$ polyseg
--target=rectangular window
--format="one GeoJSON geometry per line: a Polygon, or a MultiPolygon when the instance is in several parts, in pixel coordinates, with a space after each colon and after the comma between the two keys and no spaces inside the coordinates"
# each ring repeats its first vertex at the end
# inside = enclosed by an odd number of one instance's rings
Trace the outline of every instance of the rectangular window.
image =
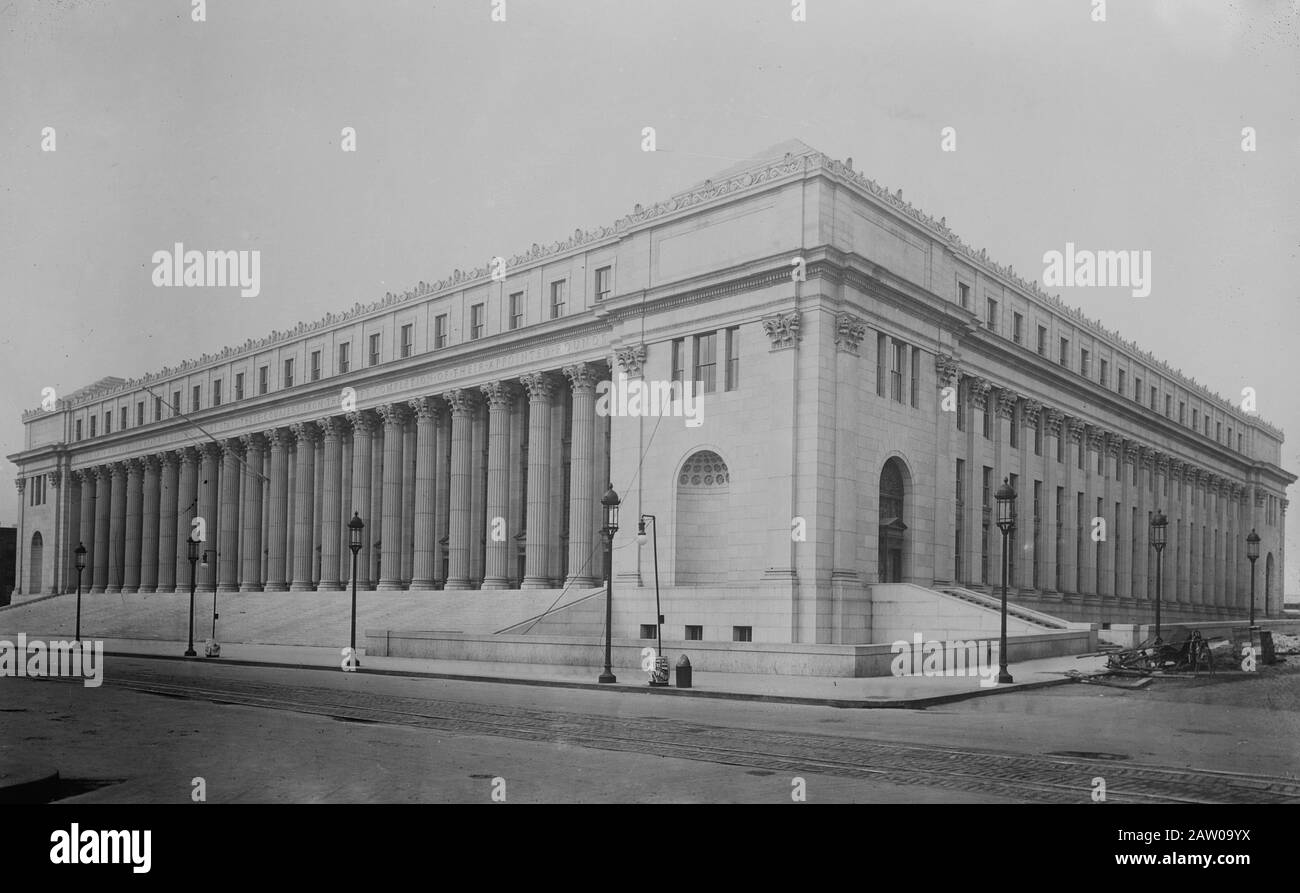
{"type": "Polygon", "coordinates": [[[1229,426],[1228,429],[1226,444],[1231,448],[1233,440],[1233,430],[1231,426],[1229,426]]]}
{"type": "Polygon", "coordinates": [[[903,403],[903,372],[905,360],[906,346],[895,339],[893,346],[891,369],[891,394],[893,401],[903,403]]]}
{"type": "Polygon", "coordinates": [[[524,292],[511,293],[509,297],[510,330],[515,330],[521,328],[524,323],[524,292]]]}
{"type": "Polygon", "coordinates": [[[992,467],[985,466],[982,470],[982,507],[986,510],[991,509],[991,491],[992,467]]]}
{"type": "MultiPolygon", "coordinates": [[[[1143,392],[1143,383],[1141,377],[1135,378],[1134,397],[1135,402],[1140,403],[1143,392]]],[[[1152,406],[1153,410],[1154,406],[1152,406]]]]}
{"type": "Polygon", "coordinates": [[[701,393],[712,393],[716,391],[716,332],[694,336],[693,349],[694,353],[693,374],[693,380],[701,383],[701,393]]]}
{"type": "Polygon", "coordinates": [[[966,404],[966,388],[960,378],[956,385],[956,426],[958,431],[965,431],[966,404]]]}
{"type": "Polygon", "coordinates": [[[1019,313],[1013,313],[1013,339],[1016,344],[1021,344],[1023,337],[1023,316],[1019,313]]]}
{"type": "Polygon", "coordinates": [[[321,350],[316,350],[311,352],[310,357],[310,380],[315,381],[319,380],[321,376],[321,350]]]}
{"type": "Polygon", "coordinates": [[[673,339],[671,346],[671,381],[680,383],[684,381],[685,342],[684,338],[673,339]]]}
{"type": "Polygon", "coordinates": [[[1019,435],[1018,414],[1014,408],[1010,419],[1009,432],[1009,446],[1013,449],[1019,449],[1019,435]]]}
{"type": "Polygon", "coordinates": [[[435,349],[442,349],[447,346],[448,332],[448,314],[441,314],[435,317],[435,349]]]}
{"type": "Polygon", "coordinates": [[[119,416],[120,420],[119,425],[119,430],[125,430],[127,427],[127,407],[120,407],[119,416]]]}
{"type": "Polygon", "coordinates": [[[1035,479],[1033,490],[1033,537],[1032,588],[1036,590],[1041,588],[1040,582],[1041,530],[1041,515],[1042,481],[1035,479]]]}
{"type": "Polygon", "coordinates": [[[1069,341],[1065,338],[1060,338],[1059,347],[1059,364],[1063,366],[1069,366],[1069,341]]]}
{"type": "Polygon", "coordinates": [[[597,301],[602,301],[609,298],[612,290],[612,269],[609,265],[595,270],[595,296],[597,301]]]}
{"type": "Polygon", "coordinates": [[[97,424],[98,416],[90,416],[89,434],[91,438],[97,437],[97,424]]]}
{"type": "Polygon", "coordinates": [[[965,283],[958,282],[958,290],[960,306],[966,309],[969,309],[969,301],[970,287],[965,283]]]}
{"type": "Polygon", "coordinates": [[[881,397],[885,397],[885,367],[887,348],[887,336],[880,332],[877,337],[877,363],[876,367],[877,377],[877,396],[881,397]]]}
{"type": "Polygon", "coordinates": [[[1034,427],[1034,456],[1042,456],[1042,428],[1043,424],[1042,413],[1041,409],[1035,418],[1034,427]]]}
{"type": "Polygon", "coordinates": [[[1222,423],[1217,421],[1215,423],[1215,438],[1216,442],[1222,442],[1222,423]]]}
{"type": "Polygon", "coordinates": [[[294,382],[294,358],[289,358],[284,360],[283,365],[283,369],[282,388],[289,388],[293,386],[294,382]]]}
{"type": "Polygon", "coordinates": [[[1108,387],[1108,361],[1102,358],[1099,362],[1099,383],[1104,387],[1108,387]]]}
{"type": "Polygon", "coordinates": [[[1080,349],[1080,365],[1079,370],[1081,375],[1085,377],[1090,376],[1090,352],[1086,349],[1080,349]]]}
{"type": "Polygon", "coordinates": [[[640,634],[639,638],[644,639],[657,639],[657,628],[656,624],[640,624],[640,634]]]}
{"type": "Polygon", "coordinates": [[[988,518],[991,512],[990,499],[990,489],[992,469],[988,467],[983,467],[983,511],[985,523],[982,525],[981,544],[981,583],[988,584],[989,576],[990,550],[988,518]]]}
{"type": "Polygon", "coordinates": [[[244,372],[240,372],[235,374],[235,394],[234,399],[237,401],[244,399],[244,372]]]}
{"type": "Polygon", "coordinates": [[[1194,407],[1192,410],[1192,427],[1194,431],[1197,427],[1198,421],[1198,409],[1194,407]]]}
{"type": "Polygon", "coordinates": [[[752,642],[752,626],[733,626],[733,641],[740,642],[752,642]]]}
{"type": "Polygon", "coordinates": [[[156,422],[162,420],[162,404],[161,397],[155,396],[154,401],[154,413],[153,420],[156,422]]]}
{"type": "MultiPolygon", "coordinates": [[[[1172,418],[1172,395],[1165,395],[1165,414],[1167,418],[1172,418]]],[[[1156,388],[1152,387],[1153,397],[1153,402],[1156,388]]],[[[1151,409],[1155,409],[1154,404],[1151,409]]]]}
{"type": "Polygon", "coordinates": [[[1100,476],[1105,474],[1105,447],[1103,443],[1103,447],[1097,451],[1097,472],[1100,476]]]}
{"type": "MultiPolygon", "coordinates": [[[[401,325],[400,332],[400,357],[405,358],[412,356],[413,346],[413,324],[409,324],[401,325]]],[[[481,309],[482,305],[475,305],[481,309]]]]}
{"type": "Polygon", "coordinates": [[[181,390],[177,390],[173,392],[172,399],[172,412],[173,416],[177,415],[181,413],[181,390]]]}
{"type": "Polygon", "coordinates": [[[566,297],[566,280],[560,280],[551,283],[550,290],[550,295],[551,319],[557,319],[564,316],[566,297]]]}
{"type": "Polygon", "coordinates": [[[82,440],[83,423],[81,419],[75,419],[75,440],[78,441],[82,440]]]}
{"type": "Polygon", "coordinates": [[[222,402],[222,379],[217,379],[213,381],[213,385],[212,406],[220,406],[222,402]]]}
{"type": "Polygon", "coordinates": [[[1208,413],[1204,418],[1204,433],[1207,438],[1209,437],[1210,429],[1210,419],[1208,413]]]}
{"type": "Polygon", "coordinates": [[[1243,445],[1243,436],[1241,433],[1237,433],[1237,451],[1242,453],[1243,445]]]}
{"type": "Polygon", "coordinates": [[[736,390],[739,384],[739,327],[726,328],[725,347],[726,352],[725,385],[725,390],[729,391],[736,390]]]}
{"type": "Polygon", "coordinates": [[[689,641],[698,641],[703,639],[702,632],[702,625],[686,625],[684,638],[689,641]]]}
{"type": "MultiPolygon", "coordinates": [[[[1056,460],[1059,464],[1064,462],[1064,450],[1065,432],[1062,428],[1058,428],[1055,438],[1056,444],[1056,460]]],[[[1062,426],[1065,424],[1062,421],[1062,426]]]]}
{"type": "Polygon", "coordinates": [[[1117,373],[1117,393],[1124,395],[1126,388],[1126,371],[1121,369],[1117,373]]]}
{"type": "Polygon", "coordinates": [[[338,344],[338,374],[344,374],[350,372],[350,342],[338,344]]]}
{"type": "Polygon", "coordinates": [[[1046,357],[1047,353],[1047,342],[1048,332],[1046,327],[1042,326],[1038,326],[1038,332],[1037,353],[1041,356],[1046,357]]]}
{"type": "MultiPolygon", "coordinates": [[[[1016,569],[1015,562],[1016,550],[1013,546],[1015,540],[1008,540],[1008,547],[1006,551],[1007,579],[1009,587],[1016,585],[1016,569]]],[[[1021,495],[1018,474],[1009,474],[1008,482],[1012,490],[1021,495]]],[[[1012,515],[1014,519],[1017,515],[1016,503],[1012,503],[1012,515]]]]}
{"type": "Polygon", "coordinates": [[[374,333],[369,336],[369,349],[368,366],[376,366],[380,360],[381,333],[374,333]]]}
{"type": "Polygon", "coordinates": [[[990,332],[996,333],[998,330],[998,301],[991,299],[986,299],[986,325],[990,332]]]}
{"type": "Polygon", "coordinates": [[[953,579],[956,581],[964,580],[962,561],[963,557],[963,533],[965,466],[964,460],[957,458],[956,463],[955,526],[953,579]]]}
{"type": "Polygon", "coordinates": [[[269,365],[264,365],[259,368],[259,374],[258,391],[259,395],[263,395],[267,393],[269,385],[269,365]]]}
{"type": "Polygon", "coordinates": [[[470,336],[471,340],[478,340],[484,335],[484,312],[485,306],[482,302],[471,306],[471,315],[470,336]]]}
{"type": "Polygon", "coordinates": [[[1086,433],[1080,439],[1077,450],[1077,466],[1079,470],[1085,470],[1085,461],[1087,450],[1087,438],[1086,433]]]}
{"type": "Polygon", "coordinates": [[[911,407],[918,408],[920,371],[920,362],[921,352],[919,348],[913,347],[911,351],[910,402],[911,407]]]}
{"type": "Polygon", "coordinates": [[[145,422],[145,405],[143,401],[137,401],[137,412],[136,425],[141,427],[145,422]]]}
{"type": "Polygon", "coordinates": [[[1180,424],[1186,424],[1186,405],[1184,401],[1179,401],[1179,416],[1178,420],[1180,424]]]}
{"type": "Polygon", "coordinates": [[[201,386],[196,385],[192,387],[191,406],[191,412],[196,412],[200,409],[201,393],[201,386]]]}

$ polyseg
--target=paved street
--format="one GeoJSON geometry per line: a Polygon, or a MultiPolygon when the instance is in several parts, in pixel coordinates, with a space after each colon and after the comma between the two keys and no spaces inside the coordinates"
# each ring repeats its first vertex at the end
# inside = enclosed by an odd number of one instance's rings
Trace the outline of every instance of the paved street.
{"type": "Polygon", "coordinates": [[[871,710],[633,695],[627,693],[117,657],[100,689],[54,680],[4,679],[0,707],[0,760],[17,753],[58,767],[69,799],[87,802],[181,802],[189,800],[192,777],[204,777],[209,802],[489,802],[495,778],[504,779],[507,802],[790,802],[793,777],[805,779],[808,802],[1090,802],[1093,778],[1104,777],[1110,802],[1300,802],[1300,753],[1294,745],[1300,726],[1300,667],[1275,668],[1258,677],[1160,681],[1146,690],[1124,691],[1080,684],[980,699],[922,710],[871,710]]]}

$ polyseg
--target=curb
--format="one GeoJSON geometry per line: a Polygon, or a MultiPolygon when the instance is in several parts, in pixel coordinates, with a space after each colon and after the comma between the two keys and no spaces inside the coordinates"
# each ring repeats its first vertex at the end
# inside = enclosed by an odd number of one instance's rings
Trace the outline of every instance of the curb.
{"type": "Polygon", "coordinates": [[[21,764],[15,769],[6,771],[5,775],[0,777],[0,805],[21,805],[42,804],[50,801],[57,792],[60,778],[58,770],[50,766],[27,764],[21,764]]]}
{"type": "MultiPolygon", "coordinates": [[[[437,679],[460,681],[644,694],[831,707],[845,709],[918,709],[998,694],[1018,692],[1073,683],[1076,679],[1068,677],[914,698],[840,699],[677,688],[619,683],[607,684],[563,680],[448,673],[397,669],[369,669],[362,667],[352,672],[363,675],[437,679]]],[[[188,662],[202,662],[211,661],[234,666],[268,667],[329,672],[345,672],[338,668],[316,664],[301,664],[226,658],[211,659],[105,650],[105,656],[188,662]]]]}

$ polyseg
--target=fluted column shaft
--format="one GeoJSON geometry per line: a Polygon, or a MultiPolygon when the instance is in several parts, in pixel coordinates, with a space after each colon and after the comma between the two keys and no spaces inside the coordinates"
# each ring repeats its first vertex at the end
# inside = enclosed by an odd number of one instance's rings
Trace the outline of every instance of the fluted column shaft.
{"type": "Polygon", "coordinates": [[[526,589],[550,589],[547,546],[550,513],[551,401],[555,388],[553,379],[545,373],[534,373],[521,379],[529,395],[529,425],[526,514],[525,576],[521,586],[526,589]]]}
{"type": "Polygon", "coordinates": [[[120,593],[123,587],[126,546],[126,488],[127,470],[124,462],[114,462],[110,467],[111,511],[108,535],[108,557],[106,593],[120,593]]]}
{"type": "Polygon", "coordinates": [[[238,575],[239,495],[242,466],[241,443],[233,438],[221,444],[222,467],[220,472],[217,551],[217,592],[239,592],[238,575]]]}
{"type": "Polygon", "coordinates": [[[187,590],[190,584],[187,541],[193,529],[192,520],[197,512],[197,495],[199,468],[199,458],[195,449],[185,448],[176,451],[176,458],[180,464],[177,503],[175,548],[176,590],[187,590]]]}
{"type": "Polygon", "coordinates": [[[111,508],[111,470],[106,466],[99,466],[88,471],[94,482],[94,529],[92,551],[93,560],[90,592],[95,593],[102,593],[106,591],[108,576],[109,547],[108,542],[111,508]]]}
{"type": "Polygon", "coordinates": [[[476,392],[471,424],[470,516],[469,532],[470,566],[469,576],[471,588],[480,588],[485,574],[485,536],[487,520],[486,503],[487,491],[487,410],[476,392]]]}
{"type": "Polygon", "coordinates": [[[404,430],[407,409],[400,404],[390,404],[378,408],[384,423],[384,448],[382,484],[382,527],[380,577],[377,588],[382,591],[394,591],[403,589],[401,577],[402,517],[403,499],[402,495],[404,430]]]}
{"type": "Polygon", "coordinates": [[[509,509],[510,474],[510,414],[515,392],[508,382],[494,382],[482,388],[488,404],[488,439],[487,488],[485,519],[486,527],[485,569],[482,589],[509,589],[509,559],[511,547],[507,517],[509,509]]]}
{"type": "Polygon", "coordinates": [[[367,548],[371,550],[370,583],[371,588],[377,588],[381,572],[382,554],[379,548],[386,532],[384,528],[384,496],[383,475],[385,463],[384,448],[385,441],[384,430],[385,425],[381,415],[372,436],[371,490],[370,527],[367,548]]]}
{"type": "Polygon", "coordinates": [[[435,479],[436,431],[437,423],[435,398],[426,397],[410,400],[410,406],[416,417],[415,494],[414,521],[414,545],[411,590],[432,590],[435,585],[434,571],[437,546],[435,539],[435,479]]]}
{"type": "Polygon", "coordinates": [[[283,429],[269,429],[263,434],[270,446],[270,479],[267,539],[268,559],[265,591],[284,591],[288,590],[286,570],[286,543],[289,448],[289,433],[283,429]]]}
{"type": "Polygon", "coordinates": [[[140,573],[138,592],[151,593],[157,591],[159,571],[160,492],[160,464],[156,455],[143,458],[143,492],[140,573]]]}
{"type": "Polygon", "coordinates": [[[416,495],[415,476],[417,425],[408,412],[403,428],[402,474],[401,482],[402,504],[402,516],[401,566],[400,577],[404,589],[409,588],[412,577],[415,523],[415,499],[416,495]]]}
{"type": "Polygon", "coordinates": [[[131,458],[124,463],[127,469],[126,484],[126,501],[124,541],[123,593],[138,593],[140,583],[143,516],[143,465],[140,459],[131,458]]]}
{"type": "Polygon", "coordinates": [[[313,591],[313,556],[314,502],[316,426],[312,423],[300,423],[291,426],[296,442],[297,459],[295,464],[293,577],[290,586],[291,591],[313,591]]]}
{"type": "Polygon", "coordinates": [[[349,521],[353,514],[359,515],[366,526],[363,530],[362,547],[357,554],[356,565],[357,588],[364,591],[370,588],[370,567],[371,545],[374,541],[372,528],[375,520],[370,514],[371,495],[373,416],[364,412],[353,412],[348,417],[353,429],[351,510],[348,514],[349,521]]]}
{"type": "Polygon", "coordinates": [[[339,577],[340,557],[339,553],[342,504],[342,427],[344,420],[335,416],[317,421],[323,435],[323,457],[321,537],[321,576],[318,588],[323,591],[338,591],[344,588],[342,581],[339,577]]]}
{"type": "Polygon", "coordinates": [[[206,553],[207,568],[200,562],[198,569],[198,590],[206,592],[216,591],[217,547],[219,541],[220,479],[221,447],[214,443],[205,443],[200,448],[201,462],[200,466],[198,512],[205,522],[205,538],[200,552],[206,553]]]}
{"type": "Polygon", "coordinates": [[[595,500],[592,493],[595,426],[595,389],[598,377],[591,366],[584,364],[564,368],[564,372],[571,380],[573,399],[570,455],[569,528],[568,586],[578,588],[595,586],[597,581],[592,568],[592,532],[595,500]]]}
{"type": "Polygon", "coordinates": [[[241,562],[239,590],[247,592],[263,591],[262,572],[263,483],[265,446],[263,436],[256,434],[241,437],[244,448],[247,472],[240,514],[241,537],[239,555],[241,562]]]}
{"type": "Polygon", "coordinates": [[[475,399],[471,390],[459,389],[450,392],[446,397],[451,413],[451,445],[449,513],[449,564],[445,589],[470,589],[471,484],[472,470],[472,430],[475,399]]]}
{"type": "Polygon", "coordinates": [[[451,472],[450,459],[452,422],[444,400],[439,399],[439,411],[435,420],[437,436],[434,458],[435,498],[434,515],[434,579],[436,584],[445,587],[448,562],[444,558],[444,540],[449,540],[450,508],[450,488],[451,472]]]}
{"type": "Polygon", "coordinates": [[[75,472],[80,484],[79,543],[88,550],[85,557],[86,569],[81,572],[81,583],[84,589],[89,588],[93,582],[94,566],[95,512],[96,501],[95,496],[95,485],[96,477],[93,469],[83,469],[75,472]]]}

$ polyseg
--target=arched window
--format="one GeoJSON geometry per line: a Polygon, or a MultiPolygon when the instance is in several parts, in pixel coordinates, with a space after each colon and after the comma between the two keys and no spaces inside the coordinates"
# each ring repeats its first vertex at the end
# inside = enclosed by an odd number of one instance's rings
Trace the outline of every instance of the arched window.
{"type": "Polygon", "coordinates": [[[41,592],[42,582],[43,552],[43,539],[41,534],[38,530],[32,537],[30,551],[29,576],[28,594],[36,594],[41,592]]]}
{"type": "Polygon", "coordinates": [[[707,585],[727,582],[729,569],[719,553],[718,544],[730,520],[730,472],[724,460],[715,452],[703,450],[693,454],[686,460],[677,476],[675,555],[675,585],[707,585]]]}

